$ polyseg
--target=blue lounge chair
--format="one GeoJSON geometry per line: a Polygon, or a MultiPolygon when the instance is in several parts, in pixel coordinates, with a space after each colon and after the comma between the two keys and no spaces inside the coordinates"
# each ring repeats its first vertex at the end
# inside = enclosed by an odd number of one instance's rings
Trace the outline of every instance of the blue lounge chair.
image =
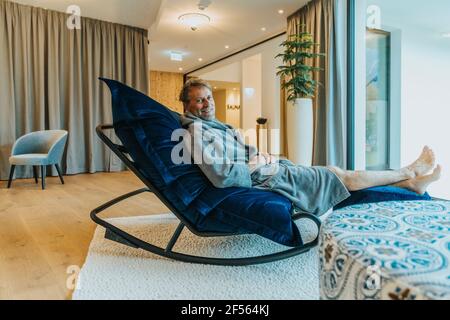
{"type": "Polygon", "coordinates": [[[145,95],[116,81],[105,79],[100,79],[107,83],[112,93],[113,117],[114,125],[99,125],[96,130],[99,137],[125,164],[143,183],[146,187],[113,199],[90,212],[92,220],[106,229],[105,238],[136,248],[140,248],[167,258],[192,263],[238,266],[266,263],[291,257],[307,252],[318,244],[318,234],[313,241],[305,244],[294,221],[301,219],[309,219],[315,223],[319,233],[321,222],[317,217],[306,213],[294,213],[293,205],[286,198],[272,192],[245,188],[236,188],[218,189],[212,185],[195,164],[174,165],[171,161],[170,153],[177,142],[171,140],[171,133],[181,127],[178,115],[145,95]],[[152,192],[171,210],[180,221],[179,225],[166,247],[162,248],[144,241],[122,230],[98,216],[102,212],[121,201],[146,192],[152,192]],[[184,228],[201,237],[235,236],[245,234],[256,234],[286,246],[285,250],[262,256],[229,258],[197,256],[174,251],[174,246],[184,228]],[[122,144],[113,143],[105,131],[114,129],[122,144]]]}

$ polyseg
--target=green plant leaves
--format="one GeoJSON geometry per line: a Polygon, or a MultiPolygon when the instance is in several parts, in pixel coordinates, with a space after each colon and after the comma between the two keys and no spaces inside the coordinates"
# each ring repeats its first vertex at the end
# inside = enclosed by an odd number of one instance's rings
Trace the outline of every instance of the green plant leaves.
{"type": "MultiPolygon", "coordinates": [[[[284,48],[284,52],[276,56],[275,58],[281,58],[284,64],[284,65],[278,67],[277,75],[284,77],[289,80],[282,84],[282,87],[287,90],[287,92],[289,101],[304,97],[314,97],[315,92],[319,84],[312,77],[313,72],[322,71],[323,69],[318,67],[314,67],[310,64],[312,59],[321,58],[326,56],[326,54],[314,52],[314,48],[320,45],[313,41],[313,36],[304,30],[296,34],[288,36],[288,39],[281,44],[284,48]]],[[[302,25],[302,29],[304,29],[305,25],[302,25]]],[[[299,26],[297,26],[297,30],[299,30],[299,26]]]]}

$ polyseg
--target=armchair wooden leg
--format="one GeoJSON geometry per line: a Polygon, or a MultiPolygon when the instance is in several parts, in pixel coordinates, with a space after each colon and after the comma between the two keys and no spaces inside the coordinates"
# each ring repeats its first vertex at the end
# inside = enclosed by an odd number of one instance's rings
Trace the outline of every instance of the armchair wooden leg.
{"type": "Polygon", "coordinates": [[[42,186],[42,190],[45,190],[45,184],[46,170],[46,166],[41,166],[41,178],[42,186]]]}
{"type": "Polygon", "coordinates": [[[62,175],[61,170],[58,164],[55,164],[56,169],[58,173],[61,183],[64,185],[64,180],[62,175]]]}
{"type": "Polygon", "coordinates": [[[35,166],[33,166],[33,173],[36,185],[38,182],[38,176],[37,167],[35,166]]]}
{"type": "Polygon", "coordinates": [[[15,165],[11,165],[9,178],[8,183],[7,189],[8,187],[8,189],[11,188],[12,180],[14,175],[15,167],[16,167],[15,165]]]}

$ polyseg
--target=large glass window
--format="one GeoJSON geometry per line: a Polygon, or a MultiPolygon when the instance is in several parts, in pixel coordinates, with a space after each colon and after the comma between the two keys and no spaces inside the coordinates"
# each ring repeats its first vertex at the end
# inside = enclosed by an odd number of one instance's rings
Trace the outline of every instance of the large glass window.
{"type": "Polygon", "coordinates": [[[450,149],[449,145],[450,127],[450,0],[432,0],[425,2],[421,0],[353,0],[355,15],[353,20],[355,39],[355,45],[353,66],[355,70],[354,93],[354,133],[353,138],[356,169],[396,169],[412,163],[418,156],[425,145],[430,146],[436,153],[437,163],[442,165],[444,169],[441,179],[430,186],[429,193],[434,197],[450,199],[450,182],[447,172],[450,168],[450,149]]]}
{"type": "Polygon", "coordinates": [[[366,32],[366,169],[371,170],[382,170],[389,169],[390,165],[389,160],[389,118],[390,96],[390,33],[381,30],[369,29],[366,32]]]}

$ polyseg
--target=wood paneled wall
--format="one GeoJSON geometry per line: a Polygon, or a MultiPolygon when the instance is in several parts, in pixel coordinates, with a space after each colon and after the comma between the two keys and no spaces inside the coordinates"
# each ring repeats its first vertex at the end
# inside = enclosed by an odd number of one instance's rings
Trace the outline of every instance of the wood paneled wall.
{"type": "Polygon", "coordinates": [[[150,71],[150,80],[149,87],[150,97],[169,108],[179,113],[183,113],[183,107],[182,103],[178,100],[180,92],[183,86],[183,74],[179,73],[174,73],[155,71],[150,71]]]}

